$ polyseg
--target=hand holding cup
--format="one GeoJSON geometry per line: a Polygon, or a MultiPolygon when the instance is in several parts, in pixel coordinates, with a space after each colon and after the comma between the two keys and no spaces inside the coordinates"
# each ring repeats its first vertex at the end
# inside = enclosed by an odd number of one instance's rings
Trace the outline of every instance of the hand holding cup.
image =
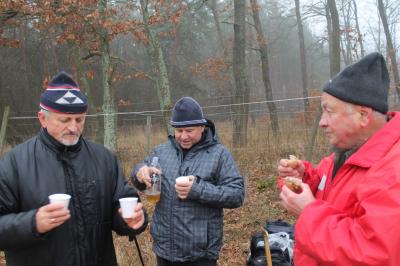
{"type": "MultiPolygon", "coordinates": [[[[133,205],[132,206],[132,202],[135,202],[135,200],[125,200],[122,197],[122,201],[121,207],[119,210],[119,212],[123,218],[126,224],[133,229],[137,229],[141,227],[144,223],[145,219],[144,217],[143,206],[140,202],[133,205]],[[124,210],[122,207],[123,205],[128,208],[124,210]],[[127,217],[129,218],[124,218],[127,217]]],[[[136,201],[137,202],[137,198],[134,198],[136,201]]],[[[133,198],[128,198],[128,199],[132,199],[133,198]]],[[[121,198],[120,201],[121,203],[121,198]]]]}
{"type": "Polygon", "coordinates": [[[67,194],[53,194],[49,196],[49,202],[51,203],[55,203],[62,204],[64,208],[64,209],[68,209],[70,198],[71,200],[71,196],[67,194]]]}
{"type": "Polygon", "coordinates": [[[138,199],[137,197],[127,197],[123,198],[120,198],[119,200],[122,212],[122,217],[125,218],[131,218],[134,214],[135,206],[137,205],[138,199]]]}
{"type": "Polygon", "coordinates": [[[175,188],[179,198],[182,199],[186,199],[192,187],[194,181],[196,177],[192,175],[188,176],[181,176],[177,178],[176,177],[176,181],[175,188]]]}
{"type": "Polygon", "coordinates": [[[40,234],[45,233],[61,225],[70,218],[70,212],[68,208],[69,203],[71,196],[67,194],[51,194],[49,198],[50,203],[44,206],[40,207],[37,211],[35,216],[36,222],[36,229],[40,234]]]}

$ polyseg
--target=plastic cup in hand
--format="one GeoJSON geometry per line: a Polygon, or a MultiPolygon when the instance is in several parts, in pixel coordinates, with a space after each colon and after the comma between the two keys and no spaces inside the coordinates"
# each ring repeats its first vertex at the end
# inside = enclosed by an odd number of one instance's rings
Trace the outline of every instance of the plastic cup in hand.
{"type": "Polygon", "coordinates": [[[177,178],[176,179],[176,184],[180,185],[184,185],[188,183],[189,183],[190,179],[189,181],[189,176],[181,176],[177,178]]]}
{"type": "Polygon", "coordinates": [[[134,213],[134,209],[137,204],[138,200],[138,198],[136,197],[125,197],[127,198],[123,198],[119,199],[120,204],[122,211],[122,217],[125,218],[130,218],[132,217],[134,213]]]}
{"type": "Polygon", "coordinates": [[[64,208],[64,209],[68,209],[68,207],[71,196],[67,194],[53,194],[49,196],[49,199],[50,203],[59,203],[63,204],[64,208]]]}

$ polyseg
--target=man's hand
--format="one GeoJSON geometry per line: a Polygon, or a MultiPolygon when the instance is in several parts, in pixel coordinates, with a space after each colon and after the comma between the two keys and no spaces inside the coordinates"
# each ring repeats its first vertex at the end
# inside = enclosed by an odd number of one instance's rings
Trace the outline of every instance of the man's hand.
{"type": "Polygon", "coordinates": [[[151,181],[151,175],[154,173],[161,175],[161,171],[158,169],[154,167],[150,167],[145,165],[146,166],[141,167],[137,173],[136,176],[138,181],[142,183],[145,183],[147,188],[151,187],[152,186],[151,181]]]}
{"type": "Polygon", "coordinates": [[[309,186],[305,183],[301,183],[302,192],[298,194],[292,191],[285,185],[282,188],[282,190],[280,194],[281,202],[281,203],[285,209],[286,209],[291,213],[297,215],[295,216],[299,216],[303,210],[308,204],[312,203],[315,199],[311,191],[309,186]]]}
{"type": "MultiPolygon", "coordinates": [[[[135,207],[134,213],[132,217],[130,218],[123,218],[126,223],[129,227],[133,229],[137,229],[141,227],[144,223],[145,219],[144,216],[143,207],[142,203],[138,203],[135,207]]],[[[122,211],[120,207],[119,212],[122,217],[122,211]]]]}
{"type": "Polygon", "coordinates": [[[304,173],[305,168],[304,163],[300,160],[297,161],[297,164],[296,164],[291,167],[289,164],[289,160],[287,159],[281,159],[278,166],[278,172],[280,177],[288,177],[286,176],[302,178],[304,173]]]}
{"type": "Polygon", "coordinates": [[[178,183],[175,184],[175,188],[179,198],[182,199],[186,199],[192,187],[194,180],[195,182],[196,177],[192,175],[188,176],[188,181],[182,181],[178,183]]]}
{"type": "Polygon", "coordinates": [[[39,233],[45,233],[59,226],[64,223],[64,222],[70,218],[70,212],[69,210],[65,210],[62,204],[56,203],[52,203],[54,204],[50,204],[40,207],[42,208],[39,208],[36,214],[36,228],[39,233]]]}

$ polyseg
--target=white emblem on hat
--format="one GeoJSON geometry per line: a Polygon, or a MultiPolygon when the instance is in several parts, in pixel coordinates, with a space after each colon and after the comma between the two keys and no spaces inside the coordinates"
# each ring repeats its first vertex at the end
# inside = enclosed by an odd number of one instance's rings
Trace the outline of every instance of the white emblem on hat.
{"type": "Polygon", "coordinates": [[[56,101],[56,103],[61,104],[80,104],[84,102],[78,97],[74,94],[68,91],[61,97],[56,101]]]}

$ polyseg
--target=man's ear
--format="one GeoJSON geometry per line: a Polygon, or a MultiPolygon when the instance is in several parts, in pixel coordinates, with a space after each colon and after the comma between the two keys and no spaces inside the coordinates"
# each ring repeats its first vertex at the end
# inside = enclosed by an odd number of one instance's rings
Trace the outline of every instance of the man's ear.
{"type": "Polygon", "coordinates": [[[43,128],[46,128],[47,126],[46,115],[42,112],[39,111],[38,114],[38,118],[40,123],[43,128]]]}
{"type": "Polygon", "coordinates": [[[360,115],[360,120],[361,126],[365,127],[366,126],[370,123],[372,118],[373,112],[372,108],[364,106],[360,106],[358,111],[360,115]]]}

